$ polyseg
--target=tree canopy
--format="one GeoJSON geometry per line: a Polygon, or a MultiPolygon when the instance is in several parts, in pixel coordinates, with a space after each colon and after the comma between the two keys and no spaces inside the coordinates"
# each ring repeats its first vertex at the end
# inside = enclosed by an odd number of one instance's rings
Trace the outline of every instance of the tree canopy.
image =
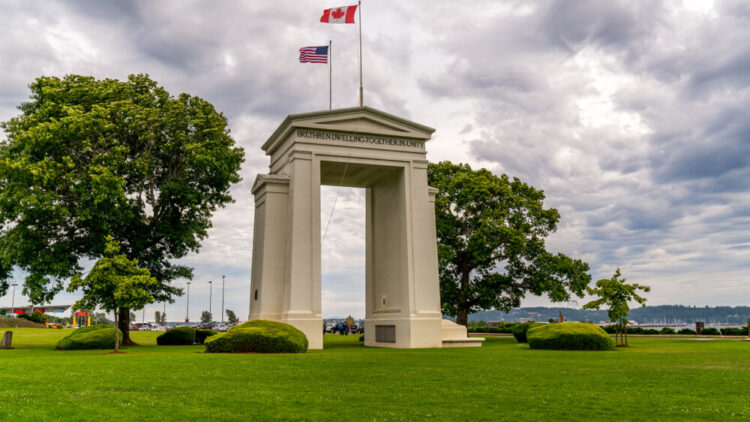
{"type": "Polygon", "coordinates": [[[211,323],[213,319],[212,320],[212,315],[209,311],[205,310],[201,312],[201,323],[211,323]]]}
{"type": "Polygon", "coordinates": [[[238,321],[235,312],[229,309],[226,309],[225,311],[229,323],[233,323],[237,321],[238,321]]]}
{"type": "Polygon", "coordinates": [[[436,197],[436,216],[441,299],[444,314],[457,316],[457,322],[466,325],[468,314],[481,310],[494,309],[507,311],[518,306],[527,293],[538,295],[547,294],[551,300],[557,302],[570,300],[572,294],[581,297],[590,280],[588,263],[560,254],[552,254],[546,250],[545,238],[556,229],[560,217],[557,209],[543,207],[544,193],[515,178],[511,180],[507,175],[497,176],[485,169],[473,170],[468,164],[454,164],[447,161],[428,165],[428,177],[430,186],[440,189],[436,197]]]}
{"type": "Polygon", "coordinates": [[[243,153],[230,136],[226,118],[205,100],[183,93],[175,98],[146,75],[132,75],[125,81],[70,75],[63,78],[39,77],[32,84],[30,101],[20,105],[21,114],[2,124],[8,138],[0,143],[0,295],[6,293],[12,271],[17,269],[25,273],[24,292],[34,304],[48,302],[63,288],[64,281],[82,271],[82,260],[95,261],[104,255],[107,235],[119,240],[124,255],[141,263],[158,282],[148,288],[156,301],[170,301],[183,290],[169,284],[176,278],[192,278],[192,269],[172,261],[198,250],[210,227],[212,212],[232,201],[229,191],[231,184],[238,182],[243,153]]]}

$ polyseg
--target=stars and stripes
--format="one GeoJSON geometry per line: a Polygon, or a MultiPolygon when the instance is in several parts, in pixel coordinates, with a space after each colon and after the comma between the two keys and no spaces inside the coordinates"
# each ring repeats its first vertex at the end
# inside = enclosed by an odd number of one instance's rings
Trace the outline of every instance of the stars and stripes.
{"type": "Polygon", "coordinates": [[[328,46],[311,46],[305,47],[299,49],[300,53],[299,60],[302,63],[328,63],[328,46]]]}

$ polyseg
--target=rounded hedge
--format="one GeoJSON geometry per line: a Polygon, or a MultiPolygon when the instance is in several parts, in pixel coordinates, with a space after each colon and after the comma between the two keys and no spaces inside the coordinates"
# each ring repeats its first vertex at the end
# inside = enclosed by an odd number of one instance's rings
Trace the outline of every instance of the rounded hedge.
{"type": "Polygon", "coordinates": [[[535,327],[545,325],[540,323],[532,322],[527,322],[523,323],[517,324],[512,328],[512,333],[516,340],[520,343],[527,343],[527,332],[531,327],[535,327]]]}
{"type": "MultiPolygon", "coordinates": [[[[59,341],[55,348],[59,350],[73,350],[96,349],[114,349],[115,345],[115,327],[103,324],[78,328],[70,334],[59,341]]],[[[120,330],[120,344],[122,344],[122,333],[120,330]]]]}
{"type": "Polygon", "coordinates": [[[615,345],[614,340],[600,327],[591,323],[564,322],[544,325],[530,328],[526,334],[530,348],[535,349],[576,350],[613,350],[615,345]]]}
{"type": "Polygon", "coordinates": [[[210,329],[196,329],[195,332],[195,342],[198,344],[204,344],[206,339],[207,338],[218,334],[218,332],[210,329]]]}
{"type": "Polygon", "coordinates": [[[177,328],[172,328],[157,337],[157,345],[194,345],[196,338],[196,330],[191,327],[175,327],[177,328]]]}
{"type": "Polygon", "coordinates": [[[205,342],[207,353],[244,353],[248,352],[263,353],[303,353],[307,351],[308,341],[303,332],[288,324],[275,321],[261,320],[252,320],[231,328],[226,332],[207,338],[205,342]]]}

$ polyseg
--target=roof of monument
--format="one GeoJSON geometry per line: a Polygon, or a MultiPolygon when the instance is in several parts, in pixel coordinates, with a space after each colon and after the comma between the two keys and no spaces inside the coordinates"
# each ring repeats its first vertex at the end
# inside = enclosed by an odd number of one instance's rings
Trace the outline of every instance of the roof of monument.
{"type": "Polygon", "coordinates": [[[263,150],[269,153],[279,141],[285,139],[293,129],[301,128],[347,132],[363,133],[384,136],[402,137],[424,141],[429,140],[435,129],[370,107],[364,106],[312,112],[288,115],[286,118],[262,146],[263,150]]]}

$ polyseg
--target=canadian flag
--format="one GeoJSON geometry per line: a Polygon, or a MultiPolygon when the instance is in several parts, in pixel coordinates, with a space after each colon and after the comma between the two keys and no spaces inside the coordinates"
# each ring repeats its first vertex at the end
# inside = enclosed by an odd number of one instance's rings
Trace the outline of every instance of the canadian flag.
{"type": "Polygon", "coordinates": [[[352,6],[347,6],[325,9],[321,18],[319,22],[328,23],[342,23],[351,24],[355,23],[355,13],[358,5],[350,5],[352,6]]]}

